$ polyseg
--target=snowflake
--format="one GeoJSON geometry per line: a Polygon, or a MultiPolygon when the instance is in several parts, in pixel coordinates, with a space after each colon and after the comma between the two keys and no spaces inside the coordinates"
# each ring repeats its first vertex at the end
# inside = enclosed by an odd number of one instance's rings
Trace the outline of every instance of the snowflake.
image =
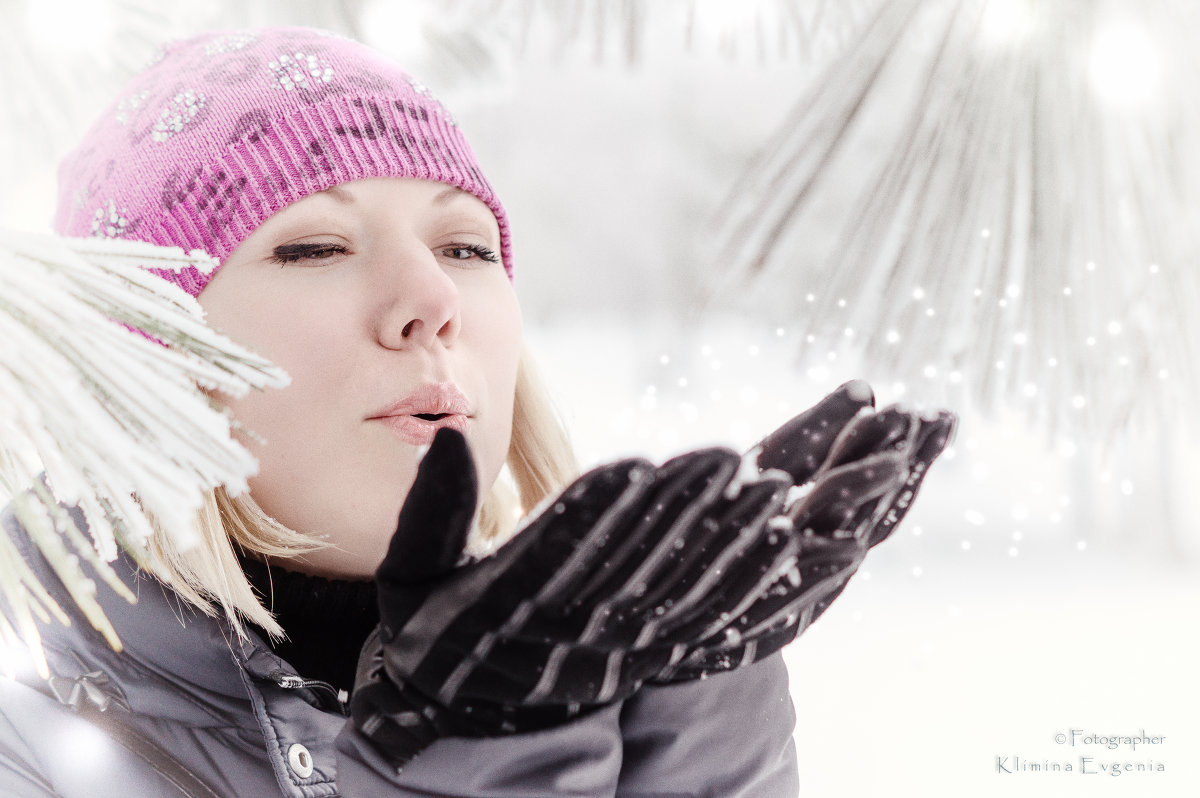
{"type": "Polygon", "coordinates": [[[119,124],[124,125],[128,123],[134,111],[138,109],[145,100],[149,93],[149,89],[133,94],[121,100],[116,109],[115,119],[119,124]]]}
{"type": "Polygon", "coordinates": [[[154,127],[152,135],[153,139],[160,142],[167,140],[177,133],[181,132],[185,125],[192,121],[204,106],[205,102],[205,96],[197,91],[187,90],[175,95],[163,109],[154,127]]]}
{"type": "Polygon", "coordinates": [[[255,34],[242,32],[223,35],[205,44],[205,54],[214,55],[240,50],[257,39],[255,34]]]}
{"type": "Polygon", "coordinates": [[[128,228],[128,220],[117,208],[114,200],[109,199],[106,206],[98,208],[93,217],[91,228],[93,237],[108,238],[121,238],[128,228]]]}
{"type": "Polygon", "coordinates": [[[140,69],[145,70],[156,65],[164,59],[169,51],[177,42],[177,40],[171,40],[161,45],[149,55],[147,59],[142,63],[140,69]]]}
{"type": "Polygon", "coordinates": [[[268,67],[274,74],[280,86],[288,92],[295,89],[310,90],[314,87],[312,83],[329,83],[332,79],[334,70],[327,62],[315,55],[298,52],[291,55],[283,54],[275,60],[268,63],[268,67]]]}

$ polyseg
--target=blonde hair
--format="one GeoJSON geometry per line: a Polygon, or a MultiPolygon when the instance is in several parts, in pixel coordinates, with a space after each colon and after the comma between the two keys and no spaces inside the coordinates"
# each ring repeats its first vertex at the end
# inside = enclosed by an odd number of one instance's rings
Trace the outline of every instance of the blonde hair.
{"type": "MultiPolygon", "coordinates": [[[[172,537],[159,528],[152,541],[151,551],[157,577],[168,583],[182,599],[211,616],[224,615],[238,635],[244,635],[243,622],[253,623],[273,637],[283,637],[283,631],[245,577],[236,550],[273,559],[287,559],[328,545],[288,528],[268,516],[249,495],[232,496],[220,486],[209,493],[195,521],[201,543],[185,552],[173,545],[172,537]]],[[[566,485],[579,471],[567,434],[538,375],[527,349],[521,349],[514,398],[512,436],[506,464],[511,478],[511,488],[502,474],[484,500],[477,519],[479,539],[497,545],[510,537],[520,516],[566,485]]]]}

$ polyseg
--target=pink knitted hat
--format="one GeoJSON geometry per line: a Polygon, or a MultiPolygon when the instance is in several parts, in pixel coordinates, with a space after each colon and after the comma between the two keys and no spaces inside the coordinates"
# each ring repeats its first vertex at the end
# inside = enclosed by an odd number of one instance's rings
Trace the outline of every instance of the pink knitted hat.
{"type": "MultiPolygon", "coordinates": [[[[62,235],[118,237],[205,251],[221,262],[260,224],[292,202],[340,183],[371,177],[411,177],[441,182],[468,191],[490,206],[499,225],[503,265],[512,278],[511,238],[506,213],[481,172],[465,138],[445,108],[422,85],[380,53],[335,34],[295,27],[208,33],[165,46],[161,58],[131,81],[60,166],[56,231],[62,235]]],[[[213,276],[191,268],[183,273],[156,272],[196,297],[213,276]]]]}

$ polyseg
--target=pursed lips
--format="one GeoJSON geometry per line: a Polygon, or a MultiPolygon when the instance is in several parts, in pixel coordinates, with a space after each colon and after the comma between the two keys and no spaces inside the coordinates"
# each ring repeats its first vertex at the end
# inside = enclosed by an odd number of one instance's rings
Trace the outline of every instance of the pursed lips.
{"type": "Polygon", "coordinates": [[[453,383],[431,383],[422,386],[403,398],[372,415],[368,420],[377,420],[406,442],[415,445],[429,445],[440,428],[447,427],[455,429],[466,435],[472,416],[470,405],[464,394],[453,383]]]}

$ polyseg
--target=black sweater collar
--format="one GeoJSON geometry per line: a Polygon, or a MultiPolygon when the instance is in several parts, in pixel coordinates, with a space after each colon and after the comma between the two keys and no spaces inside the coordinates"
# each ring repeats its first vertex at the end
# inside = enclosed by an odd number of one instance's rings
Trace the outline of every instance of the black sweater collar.
{"type": "Polygon", "coordinates": [[[312,576],[243,557],[242,564],[249,581],[262,597],[266,607],[273,612],[287,636],[286,640],[270,645],[275,653],[294,666],[302,677],[326,682],[341,690],[352,691],[358,657],[363,643],[379,620],[376,588],[373,580],[338,580],[312,576]]]}

